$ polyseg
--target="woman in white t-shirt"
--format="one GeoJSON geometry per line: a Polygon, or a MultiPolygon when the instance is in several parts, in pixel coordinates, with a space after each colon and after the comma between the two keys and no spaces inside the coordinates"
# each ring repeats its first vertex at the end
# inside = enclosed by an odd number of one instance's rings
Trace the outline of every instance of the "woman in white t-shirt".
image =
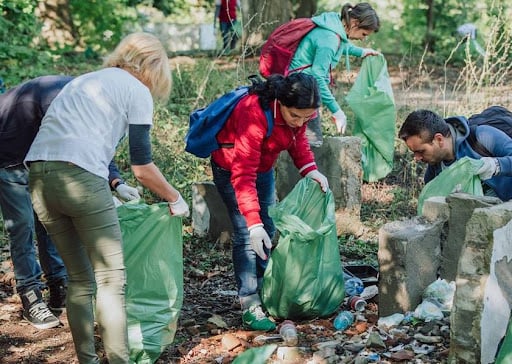
{"type": "Polygon", "coordinates": [[[109,363],[129,363],[129,355],[126,324],[125,295],[125,269],[123,261],[121,230],[108,182],[108,166],[122,137],[128,135],[132,171],[139,182],[168,202],[171,215],[188,216],[190,209],[179,193],[164,177],[156,165],[152,162],[149,132],[153,116],[153,98],[166,100],[170,92],[171,78],[167,54],[159,40],[149,33],[134,33],[124,38],[104,63],[105,68],[79,76],[67,84],[51,104],[25,160],[30,167],[30,188],[35,211],[52,238],[66,266],[69,278],[66,308],[79,363],[99,363],[94,344],[94,320],[98,322],[109,363]],[[94,317],[93,302],[95,297],[96,303],[94,317]]]}

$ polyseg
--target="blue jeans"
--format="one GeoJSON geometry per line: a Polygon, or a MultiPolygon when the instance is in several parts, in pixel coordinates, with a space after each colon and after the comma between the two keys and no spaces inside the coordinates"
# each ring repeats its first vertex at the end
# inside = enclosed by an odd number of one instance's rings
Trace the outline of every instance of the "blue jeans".
{"type": "Polygon", "coordinates": [[[226,50],[232,50],[236,48],[236,45],[238,38],[232,22],[220,22],[220,28],[222,36],[223,42],[223,49],[226,50]]]}
{"type": "Polygon", "coordinates": [[[44,272],[48,285],[52,285],[67,277],[65,266],[53,243],[34,213],[28,187],[28,172],[22,164],[12,167],[0,168],[0,208],[3,216],[5,227],[9,237],[11,258],[13,263],[16,282],[16,289],[19,294],[35,288],[41,288],[42,284],[41,279],[42,272],[44,272]],[[39,257],[38,263],[34,240],[34,228],[37,237],[39,257]]]}
{"type": "MultiPolygon", "coordinates": [[[[231,172],[220,167],[216,163],[212,161],[213,178],[217,189],[227,208],[229,216],[233,226],[233,239],[232,256],[236,281],[238,289],[238,293],[242,309],[246,309],[255,304],[261,305],[261,300],[259,296],[259,290],[268,261],[263,260],[252,250],[250,242],[249,233],[246,221],[244,217],[240,212],[233,187],[230,180],[231,176],[231,172]]],[[[257,174],[256,185],[260,207],[260,216],[266,231],[271,239],[275,233],[275,227],[273,222],[268,213],[268,208],[274,204],[276,200],[275,191],[274,170],[267,172],[257,174]]],[[[270,253],[269,249],[264,248],[267,257],[270,253]]]]}

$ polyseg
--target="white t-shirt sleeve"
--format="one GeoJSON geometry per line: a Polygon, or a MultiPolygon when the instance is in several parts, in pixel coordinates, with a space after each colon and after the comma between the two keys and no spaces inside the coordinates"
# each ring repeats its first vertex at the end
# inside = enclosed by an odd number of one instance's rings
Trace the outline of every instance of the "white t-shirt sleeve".
{"type": "Polygon", "coordinates": [[[131,94],[133,99],[130,103],[129,109],[127,114],[128,116],[128,124],[132,124],[143,125],[147,124],[152,125],[153,114],[154,110],[153,101],[152,97],[148,89],[144,89],[139,92],[131,94]]]}

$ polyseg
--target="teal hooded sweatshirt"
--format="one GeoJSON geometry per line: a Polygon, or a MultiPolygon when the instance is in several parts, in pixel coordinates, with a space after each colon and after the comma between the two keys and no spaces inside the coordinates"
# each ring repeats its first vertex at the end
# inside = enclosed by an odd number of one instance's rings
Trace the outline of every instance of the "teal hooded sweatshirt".
{"type": "Polygon", "coordinates": [[[349,55],[361,57],[363,53],[363,49],[354,45],[349,41],[339,14],[335,12],[326,12],[312,18],[313,21],[317,26],[306,35],[301,41],[295,53],[289,68],[290,71],[303,68],[301,72],[307,73],[315,77],[318,83],[320,91],[322,103],[328,108],[330,112],[334,113],[341,109],[338,103],[329,88],[331,74],[331,70],[335,68],[339,61],[342,55],[346,56],[347,64],[349,55]]]}

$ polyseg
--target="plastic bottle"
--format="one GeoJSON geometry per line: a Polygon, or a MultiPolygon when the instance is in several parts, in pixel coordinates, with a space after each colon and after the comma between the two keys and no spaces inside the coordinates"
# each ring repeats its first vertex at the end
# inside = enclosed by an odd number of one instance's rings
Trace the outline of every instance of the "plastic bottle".
{"type": "Polygon", "coordinates": [[[353,296],[348,300],[350,308],[356,311],[364,311],[367,303],[366,302],[365,300],[358,296],[353,296]]]}
{"type": "Polygon", "coordinates": [[[363,292],[364,288],[364,284],[361,279],[360,279],[356,277],[351,277],[345,281],[345,291],[347,296],[355,296],[359,295],[363,292]]]}
{"type": "Polygon", "coordinates": [[[289,320],[284,320],[280,327],[280,331],[279,332],[283,339],[285,345],[288,346],[296,346],[298,343],[298,337],[297,330],[293,322],[289,320]]]}
{"type": "Polygon", "coordinates": [[[347,311],[341,311],[336,317],[334,320],[333,325],[336,330],[341,331],[345,330],[346,329],[351,326],[354,321],[354,316],[351,312],[347,311]]]}

